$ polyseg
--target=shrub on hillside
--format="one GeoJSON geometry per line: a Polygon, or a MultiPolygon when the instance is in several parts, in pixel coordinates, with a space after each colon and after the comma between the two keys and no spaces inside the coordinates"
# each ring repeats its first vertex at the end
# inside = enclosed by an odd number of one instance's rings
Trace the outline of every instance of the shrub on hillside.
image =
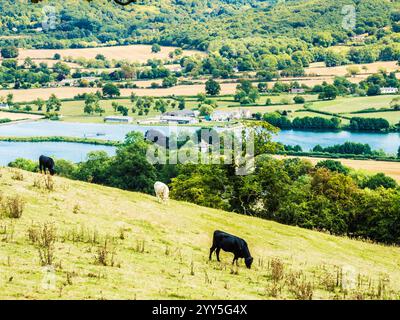
{"type": "Polygon", "coordinates": [[[349,172],[349,168],[345,167],[340,161],[330,160],[324,160],[317,163],[316,168],[325,168],[333,172],[336,172],[344,174],[348,174],[349,172]]]}

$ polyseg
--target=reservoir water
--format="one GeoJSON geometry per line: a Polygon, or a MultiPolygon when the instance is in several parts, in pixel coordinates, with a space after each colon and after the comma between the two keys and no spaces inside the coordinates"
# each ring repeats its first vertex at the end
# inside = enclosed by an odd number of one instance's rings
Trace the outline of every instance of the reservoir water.
{"type": "Polygon", "coordinates": [[[33,143],[29,142],[0,142],[0,165],[6,166],[10,162],[18,158],[24,158],[34,160],[38,160],[41,154],[50,155],[56,158],[68,160],[74,162],[80,162],[86,159],[87,154],[92,151],[98,151],[102,150],[107,152],[110,155],[114,155],[116,147],[76,143],[54,142],[37,142],[33,143]]]}
{"type": "MultiPolygon", "coordinates": [[[[0,126],[0,136],[20,137],[39,136],[64,136],[82,138],[88,138],[121,141],[125,138],[126,134],[132,131],[138,131],[144,133],[150,129],[158,130],[168,135],[170,131],[170,127],[156,126],[118,125],[104,124],[74,123],[51,121],[37,121],[33,122],[16,123],[0,126]]],[[[389,154],[396,154],[400,144],[400,133],[379,133],[357,132],[339,131],[335,132],[282,130],[272,139],[287,145],[300,145],[304,151],[308,151],[318,144],[324,147],[342,143],[349,141],[369,144],[373,150],[383,150],[389,154]]],[[[38,143],[4,142],[0,142],[0,165],[5,165],[16,158],[21,157],[35,160],[42,154],[50,155],[59,158],[63,158],[75,162],[79,162],[85,159],[88,152],[93,151],[103,150],[111,155],[115,154],[115,147],[75,143],[42,142],[38,143]]],[[[199,127],[176,127],[178,131],[194,132],[199,127]]]]}

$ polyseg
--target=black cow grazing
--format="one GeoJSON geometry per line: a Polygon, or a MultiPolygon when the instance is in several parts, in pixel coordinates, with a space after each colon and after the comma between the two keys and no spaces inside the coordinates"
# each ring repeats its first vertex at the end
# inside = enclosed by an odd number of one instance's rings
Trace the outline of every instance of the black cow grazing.
{"type": "Polygon", "coordinates": [[[235,255],[232,263],[233,265],[236,259],[237,264],[239,258],[244,258],[246,267],[250,269],[253,261],[253,259],[250,254],[246,241],[240,238],[222,231],[218,230],[214,232],[213,239],[213,243],[210,249],[210,254],[209,258],[211,261],[212,255],[215,249],[216,251],[217,260],[220,261],[219,256],[220,250],[222,249],[227,252],[231,252],[235,255]]]}
{"type": "Polygon", "coordinates": [[[41,155],[39,159],[39,166],[40,172],[46,174],[46,170],[48,169],[51,175],[54,175],[55,171],[54,169],[55,165],[54,161],[52,158],[45,156],[41,155]]]}

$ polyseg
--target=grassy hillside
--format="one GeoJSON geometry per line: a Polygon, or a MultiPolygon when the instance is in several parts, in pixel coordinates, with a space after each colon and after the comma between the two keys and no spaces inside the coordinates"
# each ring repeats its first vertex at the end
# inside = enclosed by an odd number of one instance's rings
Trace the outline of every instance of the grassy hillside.
{"type": "Polygon", "coordinates": [[[342,238],[258,219],[201,207],[186,203],[172,201],[166,206],[157,203],[155,197],[54,177],[54,191],[49,191],[44,185],[44,178],[39,175],[1,167],[0,188],[3,204],[16,204],[15,195],[19,194],[25,203],[22,215],[18,220],[6,217],[4,211],[0,221],[0,299],[12,298],[31,299],[142,299],[181,298],[214,299],[327,298],[398,298],[400,286],[400,250],[396,247],[390,247],[342,238]],[[221,252],[222,263],[208,261],[208,254],[212,233],[215,229],[220,229],[245,237],[255,259],[252,270],[247,270],[241,261],[239,268],[230,266],[232,255],[221,252]],[[45,234],[48,244],[55,237],[54,247],[48,246],[54,256],[55,282],[43,285],[44,270],[40,263],[39,252],[46,253],[46,246],[40,239],[45,234]],[[48,231],[43,233],[44,223],[48,231]],[[103,242],[107,238],[107,247],[103,242]]]}

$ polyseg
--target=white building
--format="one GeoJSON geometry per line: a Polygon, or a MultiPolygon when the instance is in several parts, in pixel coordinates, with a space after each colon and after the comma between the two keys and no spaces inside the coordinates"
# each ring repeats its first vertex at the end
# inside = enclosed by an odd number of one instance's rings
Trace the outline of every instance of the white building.
{"type": "Polygon", "coordinates": [[[10,108],[8,104],[4,103],[0,103],[0,109],[5,110],[9,110],[10,108]]]}
{"type": "Polygon", "coordinates": [[[162,115],[160,118],[160,122],[162,123],[166,123],[185,124],[196,124],[199,122],[197,118],[185,116],[176,116],[162,115]]]}
{"type": "Polygon", "coordinates": [[[214,111],[210,117],[212,121],[223,121],[221,122],[227,121],[243,119],[248,119],[252,118],[252,112],[248,110],[241,109],[237,111],[230,111],[232,112],[226,111],[214,111]]]}
{"type": "Polygon", "coordinates": [[[291,88],[290,91],[290,93],[295,94],[300,94],[305,92],[305,89],[301,88],[291,88]]]}
{"type": "Polygon", "coordinates": [[[384,87],[380,88],[381,95],[382,94],[393,94],[398,93],[398,88],[392,87],[384,87]]]}
{"type": "Polygon", "coordinates": [[[124,116],[108,116],[104,117],[104,122],[117,123],[132,123],[133,119],[132,117],[124,116]]]}
{"type": "Polygon", "coordinates": [[[200,112],[199,111],[187,110],[175,110],[177,111],[173,111],[165,112],[162,116],[180,117],[195,117],[199,116],[200,112]]]}

